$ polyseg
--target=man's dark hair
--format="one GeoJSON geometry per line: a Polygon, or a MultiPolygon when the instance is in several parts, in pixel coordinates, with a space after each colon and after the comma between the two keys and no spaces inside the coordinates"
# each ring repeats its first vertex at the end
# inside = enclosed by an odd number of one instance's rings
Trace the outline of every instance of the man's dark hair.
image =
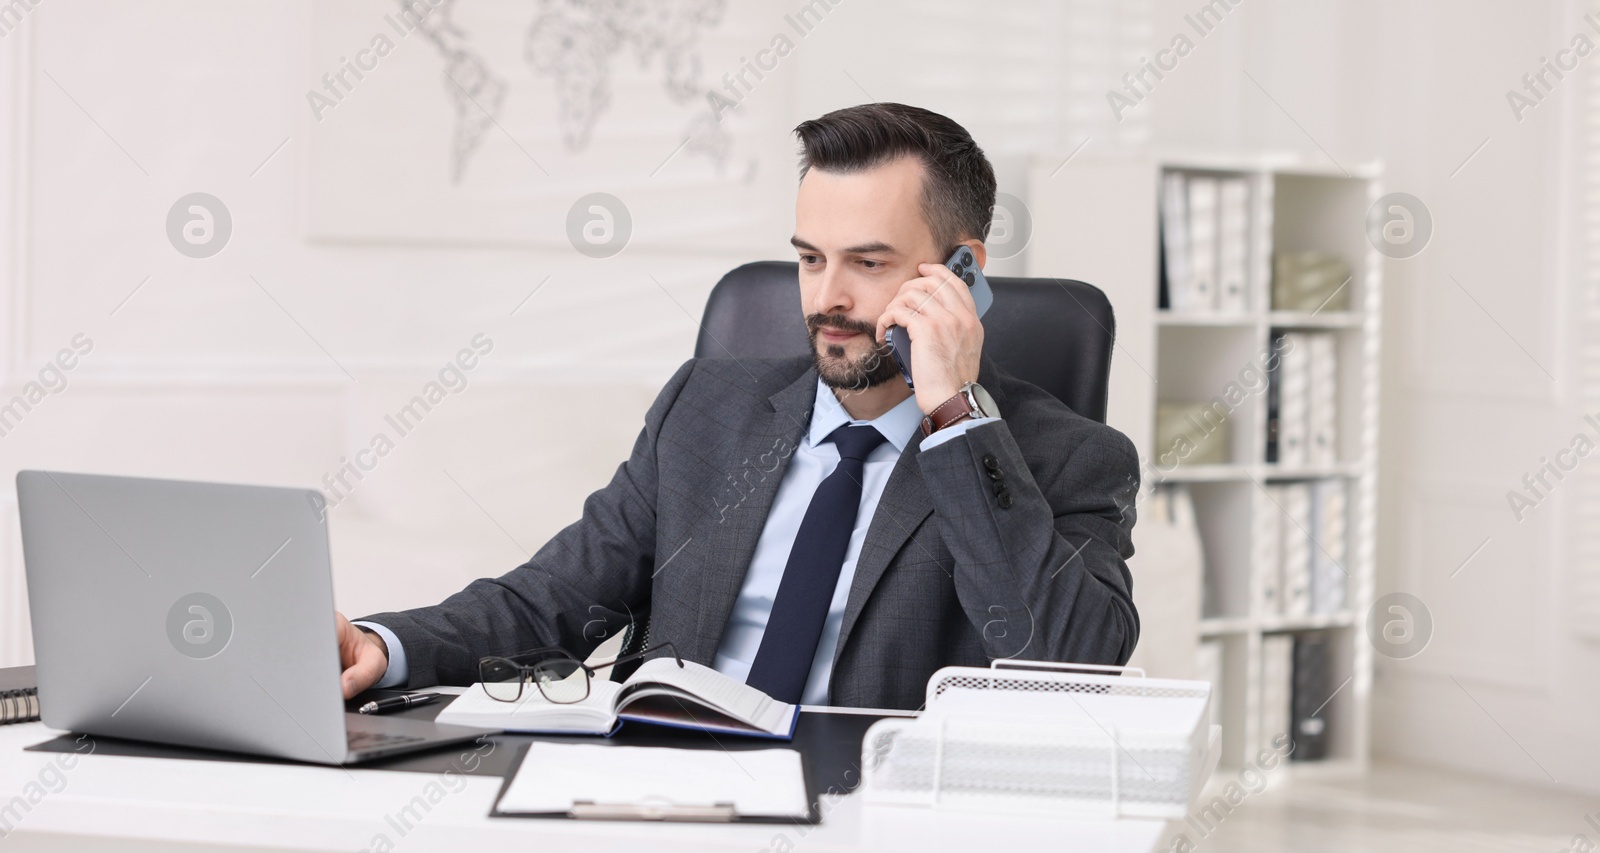
{"type": "Polygon", "coordinates": [[[986,239],[992,221],[997,185],[992,165],[968,132],[951,118],[920,108],[894,103],[872,103],[840,109],[798,125],[794,131],[801,141],[800,178],[813,168],[828,172],[846,173],[870,169],[905,155],[917,156],[925,167],[921,212],[943,250],[951,250],[964,239],[986,239]]]}

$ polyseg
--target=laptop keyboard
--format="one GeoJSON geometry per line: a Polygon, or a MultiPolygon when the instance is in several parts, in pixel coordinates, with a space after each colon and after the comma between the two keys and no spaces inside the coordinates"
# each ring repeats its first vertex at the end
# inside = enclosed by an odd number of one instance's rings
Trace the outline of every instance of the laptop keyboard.
{"type": "Polygon", "coordinates": [[[353,751],[364,751],[382,748],[390,748],[423,741],[424,737],[413,735],[408,735],[380,732],[347,732],[347,747],[353,751]]]}

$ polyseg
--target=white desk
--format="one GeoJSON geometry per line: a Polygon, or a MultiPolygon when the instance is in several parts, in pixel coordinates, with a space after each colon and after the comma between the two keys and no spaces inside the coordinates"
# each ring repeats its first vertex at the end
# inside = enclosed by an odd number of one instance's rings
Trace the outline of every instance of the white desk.
{"type": "Polygon", "coordinates": [[[535,819],[493,819],[486,817],[502,781],[492,777],[454,776],[445,786],[437,774],[251,763],[140,758],[85,754],[65,763],[66,753],[26,752],[23,748],[61,733],[36,723],[0,727],[0,851],[130,849],[169,850],[187,844],[206,849],[363,851],[386,843],[401,851],[525,849],[633,853],[645,848],[655,851],[935,851],[1051,850],[1056,851],[1154,851],[1170,827],[1160,821],[1092,822],[937,813],[921,809],[863,807],[859,797],[829,798],[822,825],[638,823],[535,819]],[[414,821],[401,813],[420,796],[427,809],[413,804],[414,821]],[[37,800],[24,811],[12,799],[37,800]]]}

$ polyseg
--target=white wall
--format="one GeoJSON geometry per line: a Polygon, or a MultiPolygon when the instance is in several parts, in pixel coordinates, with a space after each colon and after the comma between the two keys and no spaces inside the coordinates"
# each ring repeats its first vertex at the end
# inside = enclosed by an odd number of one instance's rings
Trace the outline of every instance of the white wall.
{"type": "Polygon", "coordinates": [[[1537,783],[1600,788],[1600,770],[1588,758],[1600,752],[1600,734],[1592,728],[1600,647],[1581,637],[1571,601],[1577,577],[1571,558],[1576,530],[1562,523],[1564,513],[1575,511],[1576,489],[1558,493],[1538,511],[1519,522],[1506,501],[1521,479],[1578,433],[1576,356],[1586,343],[1567,337],[1567,317],[1578,304],[1565,237],[1581,228],[1569,202],[1582,152],[1573,148],[1574,130],[1588,117],[1575,108],[1576,76],[1518,122],[1504,96],[1545,58],[1568,46],[1582,25],[1580,4],[1503,3],[1448,16],[1411,6],[1392,12],[1393,30],[1417,35],[1390,39],[1380,55],[1429,78],[1410,112],[1389,107],[1378,143],[1390,149],[1392,184],[1427,200],[1438,224],[1434,244],[1412,264],[1391,264],[1397,323],[1392,327],[1387,442],[1388,568],[1394,587],[1421,597],[1433,613],[1436,639],[1421,656],[1384,667],[1376,704],[1378,748],[1392,754],[1513,776],[1537,783]]]}

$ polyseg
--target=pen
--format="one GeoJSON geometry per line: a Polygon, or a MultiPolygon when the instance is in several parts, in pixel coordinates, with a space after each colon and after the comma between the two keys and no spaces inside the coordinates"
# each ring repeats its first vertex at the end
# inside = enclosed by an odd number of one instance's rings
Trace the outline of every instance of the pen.
{"type": "Polygon", "coordinates": [[[360,714],[372,714],[385,712],[391,710],[425,704],[437,698],[440,694],[434,693],[425,693],[423,694],[410,694],[371,701],[364,704],[358,709],[360,714]]]}

